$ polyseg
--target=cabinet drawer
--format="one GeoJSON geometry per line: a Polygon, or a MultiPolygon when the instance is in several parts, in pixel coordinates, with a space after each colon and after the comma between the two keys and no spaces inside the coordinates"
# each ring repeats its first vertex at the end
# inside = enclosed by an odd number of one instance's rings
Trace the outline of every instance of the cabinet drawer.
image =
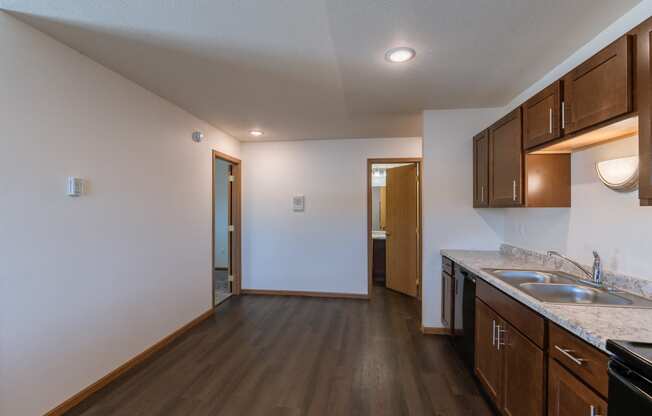
{"type": "Polygon", "coordinates": [[[453,270],[453,262],[449,259],[445,257],[442,257],[442,270],[449,275],[452,276],[454,275],[453,270]]]}
{"type": "Polygon", "coordinates": [[[545,321],[546,320],[528,307],[524,305],[485,282],[478,278],[476,292],[477,296],[481,299],[513,326],[541,348],[544,348],[545,321]]]}
{"type": "Polygon", "coordinates": [[[550,357],[554,358],[571,372],[606,398],[608,393],[608,356],[579,338],[549,321],[549,344],[548,348],[550,357]]]}

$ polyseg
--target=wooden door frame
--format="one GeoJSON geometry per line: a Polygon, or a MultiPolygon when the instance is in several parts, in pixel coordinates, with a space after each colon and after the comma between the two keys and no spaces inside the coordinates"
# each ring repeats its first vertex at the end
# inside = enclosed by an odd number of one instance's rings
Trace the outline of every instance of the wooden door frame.
{"type": "Polygon", "coordinates": [[[417,297],[420,310],[422,309],[422,289],[423,285],[422,268],[422,250],[422,230],[423,224],[422,220],[423,216],[422,210],[423,200],[422,196],[423,168],[423,158],[371,158],[367,159],[367,246],[368,268],[368,297],[371,301],[372,296],[373,278],[372,262],[373,254],[372,227],[372,166],[375,164],[410,163],[416,163],[418,171],[418,232],[418,254],[417,267],[419,283],[417,297]]]}
{"type": "Polygon", "coordinates": [[[240,295],[242,284],[242,256],[241,231],[242,227],[241,218],[241,196],[242,180],[241,176],[242,168],[242,164],[241,160],[212,149],[211,160],[212,171],[211,184],[211,201],[212,205],[211,214],[211,263],[210,267],[211,273],[211,286],[212,308],[216,308],[215,301],[214,272],[215,256],[215,160],[218,159],[228,162],[232,164],[232,173],[235,178],[232,190],[232,197],[230,203],[230,208],[232,215],[232,224],[235,228],[233,235],[232,243],[233,250],[231,254],[231,262],[230,266],[232,270],[233,276],[232,295],[240,295]]]}

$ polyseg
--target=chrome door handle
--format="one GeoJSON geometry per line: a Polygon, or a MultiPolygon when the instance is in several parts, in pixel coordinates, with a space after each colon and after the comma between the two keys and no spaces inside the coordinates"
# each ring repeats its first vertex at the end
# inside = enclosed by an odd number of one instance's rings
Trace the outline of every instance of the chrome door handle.
{"type": "Polygon", "coordinates": [[[562,129],[565,128],[565,102],[562,102],[561,105],[561,111],[562,125],[562,129]]]}
{"type": "Polygon", "coordinates": [[[496,323],[494,319],[492,322],[493,327],[492,330],[492,345],[495,346],[496,336],[496,323]]]}
{"type": "Polygon", "coordinates": [[[553,109],[551,108],[549,108],[549,133],[552,134],[553,130],[553,109]]]}
{"type": "Polygon", "coordinates": [[[555,345],[555,349],[556,349],[576,364],[580,366],[584,365],[582,364],[587,360],[580,358],[576,357],[571,354],[574,350],[566,349],[562,348],[557,345],[555,345]]]}
{"type": "Polygon", "coordinates": [[[481,186],[481,202],[484,202],[484,186],[481,186]]]}
{"type": "Polygon", "coordinates": [[[517,200],[516,189],[516,180],[513,180],[513,201],[516,201],[517,200]]]}

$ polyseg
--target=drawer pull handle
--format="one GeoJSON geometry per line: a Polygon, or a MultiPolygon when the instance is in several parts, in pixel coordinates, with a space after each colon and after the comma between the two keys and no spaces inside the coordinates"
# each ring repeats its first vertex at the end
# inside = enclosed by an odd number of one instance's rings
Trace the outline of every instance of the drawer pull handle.
{"type": "Polygon", "coordinates": [[[501,333],[506,333],[507,331],[503,329],[501,329],[502,325],[497,325],[496,328],[497,328],[496,335],[496,346],[498,351],[500,351],[501,346],[506,346],[506,343],[504,342],[504,338],[502,341],[503,341],[501,344],[501,333]]]}
{"type": "Polygon", "coordinates": [[[570,353],[574,351],[569,349],[564,349],[560,347],[557,345],[555,345],[555,348],[565,356],[575,363],[580,366],[582,366],[585,361],[584,359],[575,357],[570,353]]]}

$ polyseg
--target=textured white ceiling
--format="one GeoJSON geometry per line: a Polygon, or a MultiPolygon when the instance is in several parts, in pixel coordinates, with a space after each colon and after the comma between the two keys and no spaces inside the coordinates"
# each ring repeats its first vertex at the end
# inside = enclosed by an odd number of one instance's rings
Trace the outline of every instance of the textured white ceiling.
{"type": "Polygon", "coordinates": [[[640,1],[636,0],[223,0],[0,0],[0,7],[15,16],[236,137],[245,140],[421,136],[420,111],[426,109],[502,106],[640,1]],[[404,44],[417,49],[417,58],[406,65],[389,64],[382,59],[387,48],[404,44]],[[261,138],[249,138],[247,131],[258,127],[267,133],[261,138]]]}

